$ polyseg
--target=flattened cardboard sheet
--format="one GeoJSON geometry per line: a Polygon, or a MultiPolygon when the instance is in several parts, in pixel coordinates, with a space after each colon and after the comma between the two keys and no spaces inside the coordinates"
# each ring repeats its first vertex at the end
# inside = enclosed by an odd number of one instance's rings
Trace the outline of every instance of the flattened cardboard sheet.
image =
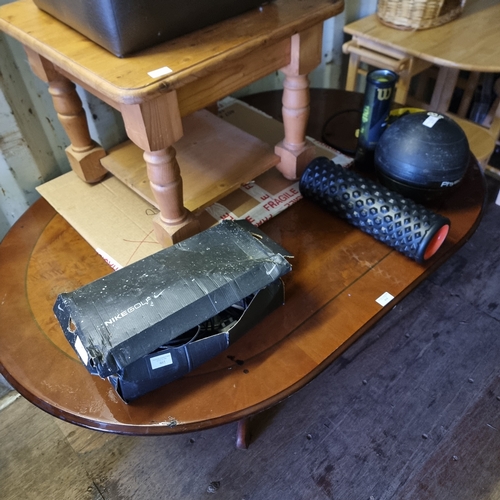
{"type": "MultiPolygon", "coordinates": [[[[111,175],[95,185],[83,183],[72,171],[38,187],[38,191],[82,236],[114,269],[119,269],[161,250],[161,245],[156,241],[152,227],[152,218],[158,210],[111,175]]],[[[272,168],[251,182],[246,184],[210,207],[199,215],[201,226],[207,228],[221,220],[245,219],[258,226],[301,199],[297,181],[288,181],[276,169],[272,168]]],[[[283,138],[283,125],[264,113],[238,100],[227,98],[219,103],[219,117],[273,146],[283,138]]],[[[317,155],[335,158],[336,163],[344,165],[351,163],[352,159],[316,141],[309,139],[316,144],[317,155]]]]}

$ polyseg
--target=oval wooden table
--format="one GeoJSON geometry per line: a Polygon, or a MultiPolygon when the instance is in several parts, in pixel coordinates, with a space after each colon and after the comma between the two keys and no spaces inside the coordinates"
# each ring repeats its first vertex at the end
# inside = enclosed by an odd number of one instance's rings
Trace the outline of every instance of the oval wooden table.
{"type": "MultiPolygon", "coordinates": [[[[134,435],[155,435],[193,431],[235,421],[240,421],[281,401],[306,385],[435,269],[446,260],[471,236],[479,222],[485,197],[485,180],[477,162],[471,161],[466,177],[456,192],[433,209],[451,219],[451,231],[443,246],[423,267],[321,209],[308,200],[302,200],[262,226],[264,231],[293,254],[293,271],[285,276],[286,303],[226,351],[187,376],[127,405],[120,400],[108,382],[88,373],[66,341],[51,310],[59,292],[73,290],[110,272],[110,268],[73,228],[42,199],[33,205],[14,226],[0,245],[0,370],[9,382],[29,401],[58,418],[96,430],[134,435]],[[380,305],[376,300],[387,292],[394,297],[386,306],[380,305]]],[[[313,91],[313,110],[326,112],[346,103],[334,93],[313,91]]],[[[245,446],[245,425],[240,425],[239,446],[245,446]]],[[[260,99],[263,108],[267,98],[274,100],[272,93],[260,99]]]]}

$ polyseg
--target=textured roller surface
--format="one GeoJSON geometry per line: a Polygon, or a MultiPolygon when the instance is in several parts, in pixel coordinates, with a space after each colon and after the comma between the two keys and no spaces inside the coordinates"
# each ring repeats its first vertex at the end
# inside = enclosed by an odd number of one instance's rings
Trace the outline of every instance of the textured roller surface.
{"type": "Polygon", "coordinates": [[[376,183],[361,176],[355,172],[344,168],[325,158],[319,157],[312,161],[305,170],[300,181],[300,190],[303,196],[317,203],[330,212],[339,216],[360,229],[412,259],[421,263],[434,255],[446,237],[451,223],[448,219],[376,183]]]}

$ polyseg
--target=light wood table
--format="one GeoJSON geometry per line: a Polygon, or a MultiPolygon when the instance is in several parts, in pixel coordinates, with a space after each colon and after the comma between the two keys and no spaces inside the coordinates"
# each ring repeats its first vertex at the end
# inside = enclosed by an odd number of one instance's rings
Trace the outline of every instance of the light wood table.
{"type": "Polygon", "coordinates": [[[405,103],[411,77],[432,64],[445,69],[440,72],[431,104],[432,109],[442,112],[447,112],[460,69],[475,72],[500,72],[500,3],[496,0],[468,0],[460,17],[439,27],[417,31],[413,30],[400,30],[383,25],[377,18],[375,14],[361,19],[345,26],[344,31],[353,36],[348,49],[350,57],[346,89],[353,90],[360,55],[368,61],[370,57],[386,66],[399,72],[400,77],[398,102],[405,103]]]}
{"type": "MultiPolygon", "coordinates": [[[[56,417],[96,430],[134,435],[157,435],[192,431],[239,421],[238,445],[247,446],[248,417],[276,404],[303,387],[327,367],[353,342],[393,308],[397,303],[446,260],[472,235],[480,220],[486,193],[484,176],[476,161],[472,160],[465,178],[456,192],[432,208],[451,219],[450,232],[442,247],[424,266],[418,264],[307,200],[302,200],[261,226],[262,230],[294,255],[292,272],[285,276],[286,304],[275,311],[223,353],[183,378],[150,393],[127,405],[120,400],[108,381],[89,374],[66,340],[52,310],[57,294],[77,288],[110,272],[110,268],[73,228],[42,199],[26,212],[0,244],[0,371],[25,398],[56,417]],[[384,307],[375,301],[386,292],[395,298],[384,307]]],[[[362,95],[339,91],[313,90],[311,106],[315,123],[309,124],[309,133],[317,137],[326,118],[339,111],[362,106],[362,95]]],[[[276,118],[281,112],[279,92],[252,97],[248,100],[276,118]]],[[[345,137],[352,137],[358,121],[348,114],[340,124],[352,132],[345,137]]]]}
{"type": "Polygon", "coordinates": [[[296,178],[314,155],[314,147],[306,141],[304,133],[309,113],[308,73],[321,62],[323,21],[343,11],[343,0],[275,0],[258,9],[122,59],[115,56],[37,8],[31,0],[20,0],[0,8],[0,29],[24,44],[33,73],[48,83],[57,113],[70,139],[67,152],[72,168],[86,182],[97,182],[110,171],[155,205],[160,211],[154,223],[157,238],[165,247],[199,231],[196,213],[276,164],[286,178],[296,178]],[[277,70],[284,72],[283,113],[286,136],[274,149],[222,122],[203,109],[235,91],[277,70]],[[81,102],[75,90],[76,83],[121,112],[130,142],[117,147],[108,154],[91,139],[81,102]]]}
{"type": "Polygon", "coordinates": [[[496,0],[467,0],[463,13],[460,17],[439,27],[417,31],[413,30],[401,30],[386,26],[380,22],[376,15],[372,15],[345,26],[344,31],[352,36],[352,40],[344,44],[343,51],[349,54],[349,63],[345,89],[354,91],[361,61],[376,67],[390,69],[398,73],[399,78],[396,89],[395,101],[401,104],[413,104],[408,100],[411,78],[436,64],[439,68],[430,103],[422,105],[431,110],[447,114],[459,76],[460,69],[470,71],[457,113],[451,116],[455,119],[463,118],[460,122],[478,159],[483,167],[498,176],[498,171],[488,166],[488,161],[495,148],[500,130],[500,100],[495,102],[489,114],[487,128],[465,120],[481,72],[496,73],[500,71],[500,3],[496,0]]]}

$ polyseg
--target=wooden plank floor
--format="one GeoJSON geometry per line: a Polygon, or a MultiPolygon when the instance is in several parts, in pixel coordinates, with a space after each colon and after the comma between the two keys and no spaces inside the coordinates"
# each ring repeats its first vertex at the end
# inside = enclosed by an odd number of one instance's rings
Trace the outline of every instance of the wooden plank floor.
{"type": "Polygon", "coordinates": [[[83,500],[200,499],[210,497],[235,500],[304,499],[367,500],[434,499],[445,500],[500,500],[500,207],[494,204],[500,183],[488,178],[490,197],[487,212],[476,234],[450,261],[421,285],[313,382],[280,405],[255,417],[252,423],[253,441],[248,451],[234,449],[235,424],[201,432],[167,437],[126,437],[91,431],[57,420],[20,398],[0,412],[0,499],[5,500],[83,500]]]}

